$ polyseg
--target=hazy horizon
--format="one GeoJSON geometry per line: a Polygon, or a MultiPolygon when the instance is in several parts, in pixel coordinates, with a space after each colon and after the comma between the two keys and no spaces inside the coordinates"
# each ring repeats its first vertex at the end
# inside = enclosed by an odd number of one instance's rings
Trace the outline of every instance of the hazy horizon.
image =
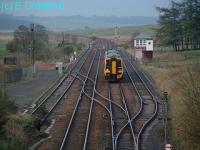
{"type": "Polygon", "coordinates": [[[107,15],[103,16],[104,15],[92,15],[88,16],[79,14],[81,15],[67,15],[69,16],[64,15],[50,16],[41,16],[34,14],[23,14],[23,15],[8,13],[0,13],[0,15],[7,15],[17,17],[28,17],[26,16],[37,17],[43,18],[47,17],[45,18],[58,17],[83,17],[87,18],[98,17],[115,17],[124,18],[139,17],[155,18],[159,17],[157,16],[144,16],[140,15],[136,16],[132,15],[133,16],[126,16],[110,15],[105,16],[107,15]]]}
{"type": "MultiPolygon", "coordinates": [[[[52,2],[56,4],[63,4],[62,8],[57,9],[41,10],[32,10],[23,8],[17,9],[19,10],[7,9],[3,9],[5,4],[16,4],[17,1],[21,3],[17,5],[24,5],[28,1],[24,0],[1,0],[0,5],[0,14],[11,14],[15,16],[30,16],[30,15],[42,17],[68,16],[82,16],[86,17],[99,16],[103,16],[108,17],[106,16],[126,17],[137,16],[152,17],[156,17],[159,15],[155,8],[156,6],[163,7],[168,7],[170,4],[171,0],[164,0],[166,1],[160,0],[123,0],[123,3],[118,0],[83,0],[85,1],[77,0],[68,0],[64,1],[60,0],[29,0],[29,2],[34,3],[45,3],[52,2]]],[[[181,0],[177,0],[175,1],[179,1],[181,0]]]]}

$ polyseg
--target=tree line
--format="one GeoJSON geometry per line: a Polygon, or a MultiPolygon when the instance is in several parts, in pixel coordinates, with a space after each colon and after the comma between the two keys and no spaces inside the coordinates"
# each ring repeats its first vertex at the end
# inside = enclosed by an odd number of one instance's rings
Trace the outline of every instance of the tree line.
{"type": "Polygon", "coordinates": [[[181,50],[193,50],[200,49],[200,1],[198,0],[181,0],[183,1],[179,2],[172,1],[170,7],[168,8],[163,8],[159,7],[155,8],[159,11],[159,27],[157,30],[157,38],[160,45],[165,46],[172,46],[174,50],[178,51],[181,50]]]}
{"type": "Polygon", "coordinates": [[[26,25],[20,25],[14,32],[14,36],[12,41],[7,44],[7,50],[11,53],[21,53],[31,57],[32,54],[31,54],[33,46],[33,41],[34,43],[34,50],[38,55],[39,53],[41,54],[46,50],[48,49],[48,35],[47,31],[45,27],[41,25],[35,25],[34,30],[34,34],[33,31],[32,33],[30,28],[25,26],[26,25]]]}

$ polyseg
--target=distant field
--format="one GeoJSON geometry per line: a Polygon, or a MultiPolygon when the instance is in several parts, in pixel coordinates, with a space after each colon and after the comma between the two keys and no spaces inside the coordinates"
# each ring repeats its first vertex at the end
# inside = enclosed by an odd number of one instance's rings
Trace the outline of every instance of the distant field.
{"type": "Polygon", "coordinates": [[[161,91],[168,91],[173,100],[175,101],[177,92],[179,91],[179,89],[175,89],[174,90],[176,81],[178,80],[180,76],[184,75],[189,68],[195,67],[199,66],[200,62],[200,50],[193,50],[189,51],[185,51],[177,52],[172,51],[154,52],[154,57],[152,61],[150,62],[144,62],[142,66],[143,69],[150,75],[153,80],[153,81],[161,91]]]}
{"type": "Polygon", "coordinates": [[[116,37],[113,35],[106,35],[108,36],[105,35],[103,36],[98,36],[96,37],[101,38],[113,41],[119,45],[124,44],[130,41],[131,40],[131,36],[129,35],[123,35],[119,36],[116,40],[116,37]]]}
{"type": "Polygon", "coordinates": [[[12,35],[2,34],[0,32],[0,42],[4,41],[3,42],[11,41],[13,38],[13,36],[12,35]]]}
{"type": "Polygon", "coordinates": [[[193,50],[189,51],[184,51],[180,53],[188,60],[194,62],[200,62],[200,50],[193,50]]]}
{"type": "Polygon", "coordinates": [[[151,62],[147,64],[154,67],[163,68],[180,67],[184,65],[191,65],[195,64],[200,63],[200,50],[191,50],[189,51],[173,52],[174,51],[166,52],[168,51],[160,52],[154,52],[154,60],[151,62]]]}
{"type": "MultiPolygon", "coordinates": [[[[110,36],[115,35],[115,31],[114,27],[112,28],[107,28],[91,29],[79,30],[71,31],[68,33],[77,34],[75,35],[90,36],[110,36]]],[[[133,33],[140,32],[154,33],[154,29],[158,26],[154,25],[144,25],[146,26],[130,27],[122,27],[118,28],[118,31],[117,31],[120,36],[123,35],[129,35],[129,36],[133,34],[133,33]]]]}

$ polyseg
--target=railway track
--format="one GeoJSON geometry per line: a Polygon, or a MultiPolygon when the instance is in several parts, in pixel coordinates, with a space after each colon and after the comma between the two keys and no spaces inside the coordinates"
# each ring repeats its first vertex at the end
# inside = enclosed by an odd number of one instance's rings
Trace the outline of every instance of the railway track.
{"type": "MultiPolygon", "coordinates": [[[[95,79],[97,72],[95,71],[99,65],[99,60],[98,62],[99,55],[99,51],[97,52],[95,52],[94,57],[91,64],[89,66],[88,72],[85,79],[81,79],[85,82],[83,82],[83,86],[78,98],[77,102],[72,115],[64,137],[62,141],[62,143],[60,149],[81,149],[81,148],[85,149],[87,144],[87,137],[89,130],[89,126],[91,111],[93,106],[94,88],[95,84],[89,80],[88,81],[88,77],[89,77],[94,80],[96,80],[95,79]],[[86,91],[88,95],[89,95],[93,98],[91,100],[83,94],[83,91],[86,91]]],[[[79,78],[83,78],[82,76],[79,78]]]]}
{"type": "Polygon", "coordinates": [[[45,123],[48,118],[57,107],[57,106],[67,95],[68,90],[70,89],[72,85],[75,81],[75,78],[72,78],[70,75],[71,72],[76,71],[76,72],[80,70],[83,66],[87,59],[87,58],[89,55],[90,50],[89,49],[84,51],[83,52],[79,57],[80,57],[74,64],[70,66],[67,73],[56,86],[56,87],[52,89],[54,90],[48,91],[44,95],[46,96],[42,96],[40,100],[37,102],[36,106],[31,112],[32,115],[37,115],[38,112],[40,112],[40,108],[45,109],[48,111],[43,116],[39,116],[40,126],[41,126],[45,123]]]}
{"type": "MultiPolygon", "coordinates": [[[[39,149],[58,149],[62,150],[67,149],[84,149],[82,150],[91,149],[105,149],[109,150],[126,149],[132,149],[136,150],[143,149],[147,149],[147,148],[143,141],[148,137],[148,133],[145,132],[147,128],[156,116],[158,110],[157,101],[136,69],[125,52],[120,52],[124,62],[125,71],[124,80],[119,83],[110,83],[105,80],[103,75],[104,51],[93,48],[87,51],[83,56],[86,56],[79,59],[79,64],[72,69],[68,75],[72,76],[73,81],[65,93],[62,101],[51,119],[55,119],[55,123],[51,132],[51,138],[41,145],[39,149]]],[[[110,47],[113,45],[109,43],[106,43],[110,47]]],[[[99,43],[101,44],[106,42],[104,41],[99,43]]]]}
{"type": "MultiPolygon", "coordinates": [[[[145,145],[143,145],[143,141],[146,137],[147,139],[149,135],[145,134],[145,130],[148,126],[153,121],[156,116],[158,112],[158,103],[156,99],[144,81],[140,76],[138,72],[131,61],[128,56],[125,52],[121,52],[121,54],[124,60],[124,63],[127,74],[134,88],[137,95],[137,99],[140,106],[139,109],[139,111],[132,117],[131,122],[135,123],[133,125],[135,131],[135,135],[137,147],[137,149],[145,149],[145,145]]],[[[128,124],[127,123],[124,127],[128,126],[128,124]]]]}
{"type": "MultiPolygon", "coordinates": [[[[67,72],[67,75],[64,76],[55,87],[55,85],[52,86],[48,89],[36,100],[34,108],[31,110],[31,114],[35,114],[43,104],[49,100],[53,94],[57,92],[58,90],[59,92],[59,88],[63,86],[64,85],[69,85],[66,83],[64,83],[70,81],[66,79],[68,79],[68,76],[70,73],[74,68],[84,62],[80,60],[82,59],[76,59],[79,61],[77,61],[73,64],[69,65],[69,66],[66,72],[67,72]]],[[[88,52],[87,51],[89,50],[85,50],[78,56],[80,57],[84,57],[84,54],[85,56],[88,52]]],[[[62,91],[64,90],[62,89],[60,90],[62,91]]],[[[57,95],[59,94],[54,94],[57,95]]]]}
{"type": "MultiPolygon", "coordinates": [[[[62,105],[57,113],[57,122],[56,126],[58,130],[55,131],[55,136],[51,138],[50,144],[44,145],[43,147],[44,149],[48,149],[53,147],[53,149],[61,149],[65,147],[67,142],[69,141],[73,143],[73,142],[77,142],[76,138],[81,139],[81,134],[83,130],[79,127],[77,127],[83,125],[81,124],[77,124],[76,121],[85,121],[84,118],[86,114],[83,112],[87,112],[88,106],[90,101],[83,94],[83,89],[84,91],[87,83],[88,88],[89,87],[91,83],[87,82],[87,77],[86,79],[84,83],[83,83],[76,78],[76,80],[70,89],[66,98],[67,100],[62,103],[62,105]],[[70,135],[75,132],[73,132],[74,128],[78,128],[75,130],[77,134],[70,136],[70,140],[67,135],[70,135]],[[82,113],[83,115],[83,119],[77,119],[82,113]],[[79,110],[77,112],[76,108],[77,109],[79,110]],[[80,91],[79,95],[78,91],[80,91]],[[83,101],[82,99],[83,96],[83,101]],[[80,115],[78,114],[81,113],[80,115]]],[[[95,58],[93,55],[97,56],[96,55],[96,51],[94,55],[94,50],[90,53],[89,57],[83,67],[81,68],[80,73],[85,75],[85,76],[89,75],[90,70],[95,58]],[[93,58],[92,60],[89,58],[93,58]],[[87,67],[90,66],[89,68],[87,67]]],[[[68,145],[67,143],[67,146],[74,145],[72,146],[77,146],[80,144],[72,144],[68,145]]],[[[78,74],[75,70],[72,74],[78,74]]],[[[80,140],[79,142],[83,142],[84,141],[80,140]]]]}

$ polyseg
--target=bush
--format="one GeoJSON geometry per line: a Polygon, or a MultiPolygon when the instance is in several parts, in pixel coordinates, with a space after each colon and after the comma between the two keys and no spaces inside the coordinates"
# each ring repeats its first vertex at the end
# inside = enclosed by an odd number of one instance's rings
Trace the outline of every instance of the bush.
{"type": "Polygon", "coordinates": [[[27,149],[28,147],[28,142],[27,133],[25,132],[25,128],[30,128],[33,124],[33,120],[31,116],[29,115],[11,115],[9,119],[4,127],[5,131],[4,142],[4,148],[1,149],[16,150],[20,150],[27,149]]]}
{"type": "Polygon", "coordinates": [[[23,122],[20,120],[22,119],[16,116],[14,116],[10,118],[7,123],[5,127],[6,133],[5,142],[6,140],[7,149],[14,150],[21,149],[25,149],[26,145],[25,143],[26,139],[23,127],[23,122]]]}
{"type": "Polygon", "coordinates": [[[179,87],[181,93],[177,94],[178,99],[176,109],[176,115],[174,119],[172,119],[172,126],[173,132],[172,132],[174,139],[174,144],[176,144],[176,148],[178,149],[189,150],[200,149],[199,141],[200,133],[200,118],[199,120],[200,112],[200,78],[199,73],[200,75],[200,71],[197,66],[193,68],[186,71],[185,75],[181,76],[178,82],[178,89],[179,87]]]}
{"type": "Polygon", "coordinates": [[[68,46],[64,48],[64,55],[70,56],[74,51],[74,48],[72,46],[68,46]]]}
{"type": "Polygon", "coordinates": [[[4,124],[5,125],[9,118],[9,115],[16,112],[17,111],[17,107],[15,106],[14,102],[13,102],[9,100],[8,101],[8,97],[4,91],[5,90],[0,89],[0,135],[2,132],[4,124]]]}
{"type": "Polygon", "coordinates": [[[0,89],[0,144],[0,150],[2,150],[6,149],[11,150],[24,149],[22,145],[23,145],[22,138],[24,138],[25,137],[21,134],[22,128],[19,124],[17,126],[14,120],[11,116],[13,114],[17,112],[17,108],[14,103],[15,102],[10,101],[4,90],[0,89]]]}

